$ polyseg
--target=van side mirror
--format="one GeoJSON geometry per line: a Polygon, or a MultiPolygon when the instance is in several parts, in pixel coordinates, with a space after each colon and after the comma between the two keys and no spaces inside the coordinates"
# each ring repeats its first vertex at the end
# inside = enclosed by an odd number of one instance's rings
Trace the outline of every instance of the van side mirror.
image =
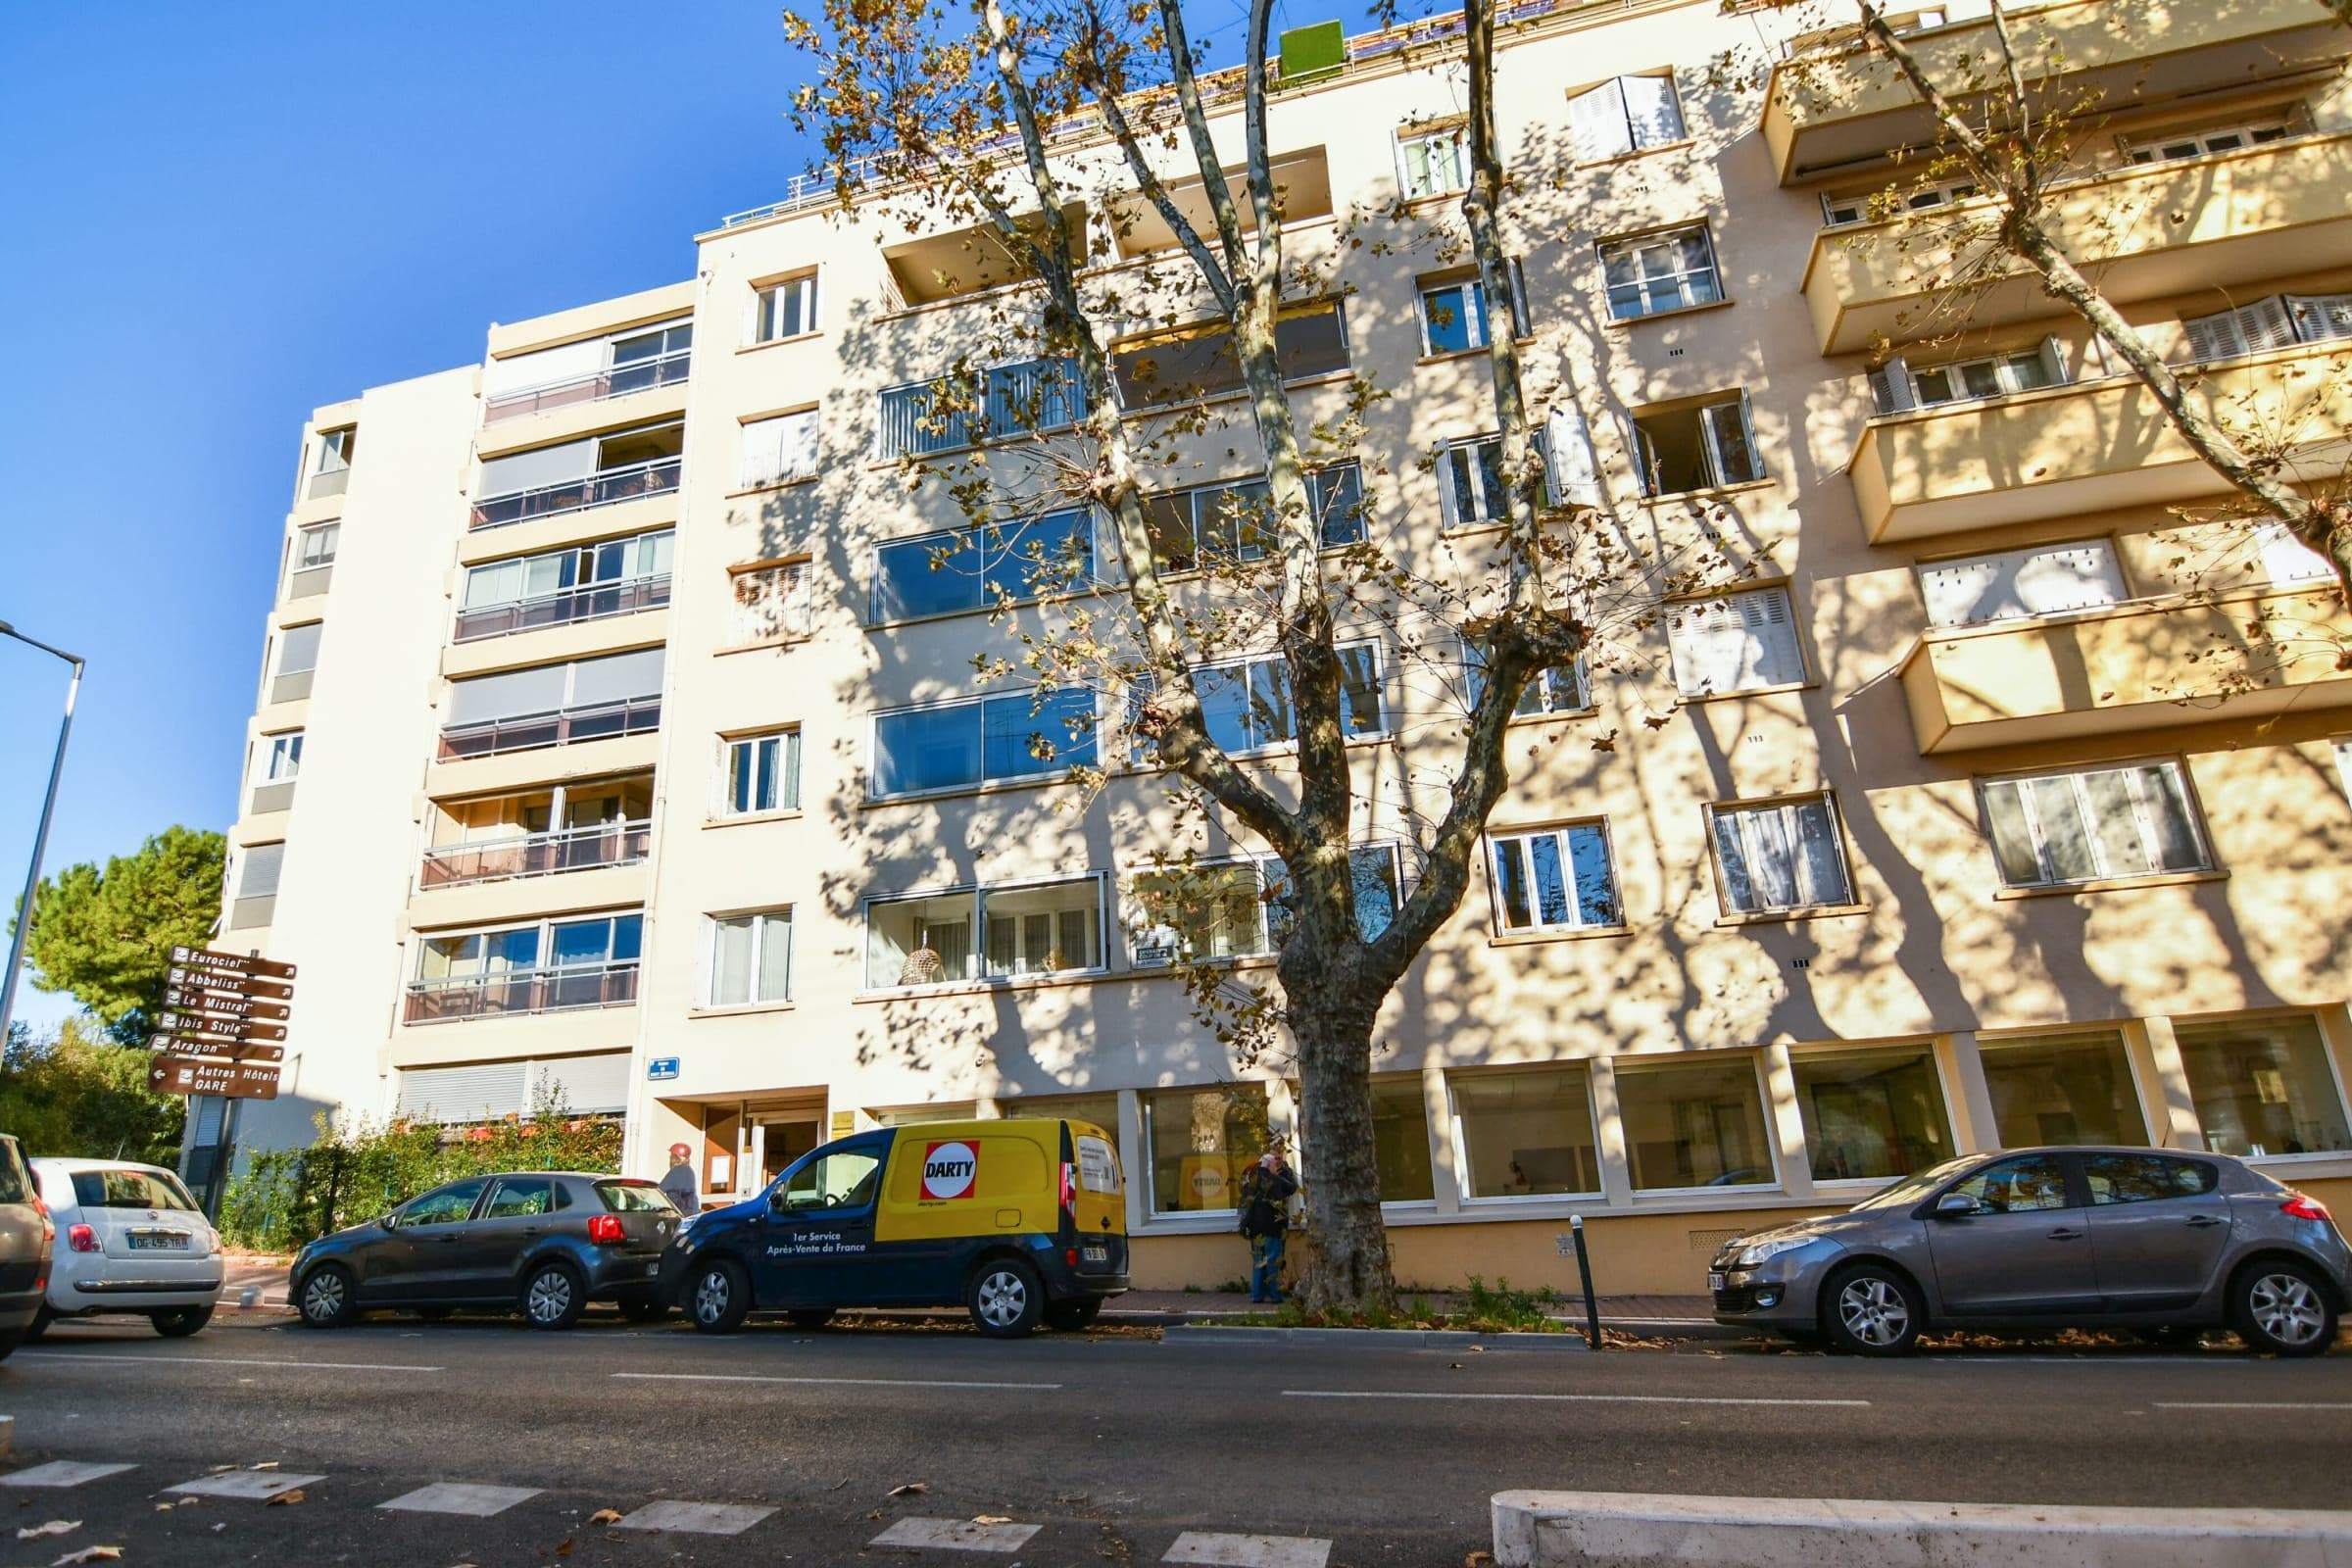
{"type": "Polygon", "coordinates": [[[1957,1191],[1945,1194],[1937,1200],[1932,1211],[1935,1217],[1941,1218],[1967,1217],[1977,1213],[1978,1207],[1976,1200],[1968,1196],[1957,1191]]]}

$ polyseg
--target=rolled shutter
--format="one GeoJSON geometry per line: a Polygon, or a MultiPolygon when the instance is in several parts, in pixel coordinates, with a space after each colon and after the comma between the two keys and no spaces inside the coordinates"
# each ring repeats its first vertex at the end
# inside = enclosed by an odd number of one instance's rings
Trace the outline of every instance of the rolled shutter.
{"type": "Polygon", "coordinates": [[[1570,130],[1580,161],[1596,161],[1621,155],[1633,150],[1624,95],[1617,79],[1572,97],[1569,102],[1570,130]]]}
{"type": "Polygon", "coordinates": [[[458,726],[535,713],[554,712],[564,706],[569,666],[559,664],[527,668],[452,682],[448,724],[458,726]]]}
{"type": "Polygon", "coordinates": [[[1869,382],[1879,415],[1886,415],[1907,411],[1915,407],[1913,387],[1906,361],[1896,356],[1869,373],[1869,382]]]}
{"type": "Polygon", "coordinates": [[[275,896],[278,891],[285,850],[284,842],[252,845],[242,853],[236,895],[239,900],[275,896]]]}
{"type": "Polygon", "coordinates": [[[398,1113],[407,1119],[446,1123],[493,1120],[527,1109],[525,1090],[528,1064],[519,1060],[418,1069],[403,1069],[399,1075],[398,1113]]]}
{"type": "Polygon", "coordinates": [[[1546,467],[1553,503],[1560,506],[1599,508],[1603,501],[1588,424],[1580,408],[1571,402],[1554,405],[1548,413],[1544,434],[1546,467]]]}
{"type": "Polygon", "coordinates": [[[2184,319],[2182,324],[2187,338],[2190,362],[2201,364],[2236,356],[2247,352],[2246,340],[2236,313],[2231,310],[2205,317],[2184,319]]]}
{"type": "Polygon", "coordinates": [[[2256,352],[2289,345],[2295,341],[2295,324],[2281,296],[2269,296],[2239,308],[2236,313],[2250,350],[2256,352]]]}
{"type": "Polygon", "coordinates": [[[485,498],[510,495],[582,479],[594,471],[596,440],[586,439],[484,460],[478,496],[485,498]]]}
{"type": "Polygon", "coordinates": [[[663,680],[664,650],[656,648],[580,662],[572,667],[571,707],[583,707],[659,695],[663,680]]]}
{"type": "Polygon", "coordinates": [[[483,396],[494,399],[515,392],[596,375],[605,368],[608,344],[603,338],[490,361],[484,371],[483,396]]]}
{"type": "Polygon", "coordinates": [[[627,1051],[542,1060],[531,1064],[528,1104],[535,1104],[552,1091],[561,1095],[564,1109],[574,1113],[618,1112],[627,1108],[631,1055],[627,1051]]]}

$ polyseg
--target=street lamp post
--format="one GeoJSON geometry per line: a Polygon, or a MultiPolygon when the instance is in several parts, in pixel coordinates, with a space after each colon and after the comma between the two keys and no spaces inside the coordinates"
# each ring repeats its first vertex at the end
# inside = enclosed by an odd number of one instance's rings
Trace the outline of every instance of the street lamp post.
{"type": "Polygon", "coordinates": [[[69,662],[73,669],[26,878],[4,973],[0,971],[0,1048],[8,1041],[17,983],[24,956],[48,832],[52,821],[76,699],[85,666],[83,659],[23,634],[6,621],[0,621],[0,636],[7,636],[69,662]]]}

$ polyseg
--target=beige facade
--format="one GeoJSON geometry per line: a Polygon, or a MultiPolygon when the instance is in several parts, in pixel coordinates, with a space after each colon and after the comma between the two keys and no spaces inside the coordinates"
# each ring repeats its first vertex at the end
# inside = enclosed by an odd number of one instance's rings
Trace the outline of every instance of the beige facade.
{"type": "MultiPolygon", "coordinates": [[[[2352,902],[2343,613],[2288,543],[2211,523],[2219,487],[2048,299],[1995,287],[1965,317],[1936,304],[1936,272],[1856,209],[1914,122],[1867,82],[1839,97],[1824,73],[1711,71],[1716,56],[1779,60],[1778,14],[1722,15],[1715,0],[1566,6],[1518,29],[1501,58],[1500,131],[1531,191],[1515,223],[1531,386],[1589,430],[1606,512],[1630,532],[1674,538],[1714,517],[1757,586],[1629,638],[1511,729],[1512,782],[1470,895],[1381,1015],[1381,1152],[1400,1279],[1568,1284],[1567,1216],[1588,1214],[1604,1290],[1688,1292],[1726,1234],[1832,1204],[1952,1152],[2021,1142],[2120,1139],[2249,1153],[2283,1180],[2352,1197],[2352,979],[2331,913],[2352,902]]],[[[625,1110],[629,1168],[652,1174],[685,1142],[713,1200],[738,1196],[822,1138],[883,1120],[1058,1103],[1119,1130],[1142,1285],[1216,1284],[1242,1272],[1228,1163],[1298,1113],[1280,1063],[1241,1066],[1195,1020],[1138,898],[1162,851],[1235,863],[1228,916],[1186,934],[1261,979],[1271,935],[1248,835],[1183,820],[1102,697],[1103,790],[1090,799],[1026,759],[1029,700],[973,682],[972,662],[1065,611],[1048,603],[992,623],[972,577],[930,569],[956,506],[900,472],[908,394],[1024,303],[960,237],[848,221],[816,198],[745,215],[698,237],[690,282],[492,330],[484,363],[318,411],[306,445],[223,937],[303,966],[285,1098],[239,1132],[282,1144],[320,1106],[464,1120],[524,1110],[552,1083],[574,1110],[625,1110]],[[274,662],[288,628],[322,623],[308,677],[274,662]],[[342,531],[324,588],[304,543],[330,518],[342,531]],[[293,729],[305,742],[291,781],[267,770],[293,729]]],[[[2086,153],[2079,205],[2104,217],[2118,302],[2177,359],[2212,359],[2205,393],[2288,431],[2305,478],[2343,461],[2342,379],[2303,373],[2352,353],[2343,33],[2309,0],[2062,0],[2035,24],[2100,40],[2065,55],[2140,92],[2086,153]]],[[[1298,255],[1317,262],[1344,319],[1294,391],[1308,418],[1337,416],[1355,372],[1394,392],[1368,416],[1366,531],[1430,573],[1492,538],[1423,456],[1494,429],[1485,364],[1424,323],[1419,295],[1448,282],[1446,125],[1463,110],[1459,63],[1360,50],[1339,76],[1280,93],[1269,112],[1298,255]]],[[[1394,646],[1366,654],[1382,718],[1356,749],[1366,853],[1408,884],[1450,701],[1394,646]]],[[[1169,489],[1250,478],[1246,427],[1189,438],[1169,489]]],[[[1921,46],[1956,50],[1983,29],[1955,3],[1921,46]]]]}

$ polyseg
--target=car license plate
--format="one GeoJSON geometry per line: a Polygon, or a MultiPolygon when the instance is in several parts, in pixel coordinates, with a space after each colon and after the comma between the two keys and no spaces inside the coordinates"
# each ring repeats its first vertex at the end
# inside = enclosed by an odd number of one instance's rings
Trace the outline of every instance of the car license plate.
{"type": "Polygon", "coordinates": [[[1708,1276],[1708,1287],[1711,1292],[1721,1292],[1727,1288],[1727,1277],[1725,1273],[1720,1271],[1711,1271],[1708,1276]]]}
{"type": "Polygon", "coordinates": [[[133,1232],[128,1237],[131,1250],[185,1250],[190,1242],[187,1233],[170,1232],[133,1232]]]}
{"type": "Polygon", "coordinates": [[[1082,1249],[1082,1256],[1085,1261],[1093,1263],[1107,1263],[1107,1248],[1101,1246],[1089,1246],[1082,1249]]]}

